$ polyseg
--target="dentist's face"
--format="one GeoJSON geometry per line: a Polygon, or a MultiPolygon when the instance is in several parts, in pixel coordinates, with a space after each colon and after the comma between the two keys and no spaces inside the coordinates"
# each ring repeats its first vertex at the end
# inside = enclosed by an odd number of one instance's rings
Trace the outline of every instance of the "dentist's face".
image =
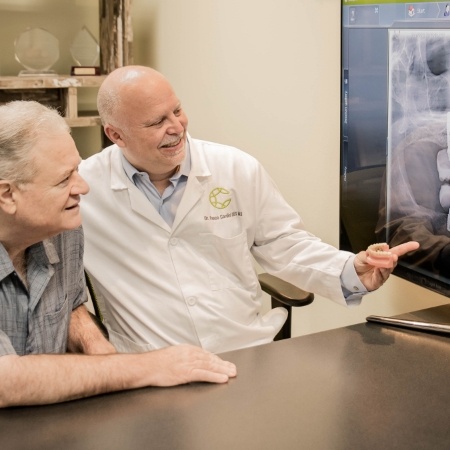
{"type": "Polygon", "coordinates": [[[109,126],[113,142],[120,146],[125,156],[130,163],[139,170],[155,175],[169,173],[185,159],[186,134],[188,119],[182,108],[179,100],[167,80],[161,79],[146,84],[144,76],[139,82],[129,87],[129,91],[122,92],[122,100],[117,116],[120,114],[120,128],[115,126],[109,126]]]}

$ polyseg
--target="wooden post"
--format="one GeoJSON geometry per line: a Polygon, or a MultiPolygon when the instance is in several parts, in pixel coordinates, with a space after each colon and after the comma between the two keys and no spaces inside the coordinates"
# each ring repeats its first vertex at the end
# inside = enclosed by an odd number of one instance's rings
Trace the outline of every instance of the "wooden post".
{"type": "Polygon", "coordinates": [[[77,87],[68,87],[64,94],[66,95],[66,106],[65,117],[69,119],[76,119],[78,116],[78,108],[77,91],[77,87]]]}
{"type": "Polygon", "coordinates": [[[100,20],[100,61],[102,74],[107,74],[116,68],[131,64],[133,63],[132,47],[133,35],[131,21],[131,6],[132,0],[100,0],[100,10],[99,14],[100,20]]]}

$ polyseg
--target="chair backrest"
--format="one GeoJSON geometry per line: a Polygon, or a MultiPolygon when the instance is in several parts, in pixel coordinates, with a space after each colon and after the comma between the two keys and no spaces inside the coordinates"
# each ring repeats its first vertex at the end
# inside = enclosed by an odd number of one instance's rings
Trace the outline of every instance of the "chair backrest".
{"type": "Polygon", "coordinates": [[[95,314],[100,320],[101,321],[103,321],[103,317],[100,309],[93,285],[91,280],[87,272],[85,270],[85,275],[86,285],[94,308],[95,314]]]}
{"type": "Polygon", "coordinates": [[[99,308],[98,302],[92,282],[89,276],[85,270],[85,276],[86,284],[94,309],[95,314],[90,313],[91,317],[98,327],[104,336],[109,340],[109,335],[108,331],[106,327],[103,323],[103,318],[100,307],[99,308]]]}

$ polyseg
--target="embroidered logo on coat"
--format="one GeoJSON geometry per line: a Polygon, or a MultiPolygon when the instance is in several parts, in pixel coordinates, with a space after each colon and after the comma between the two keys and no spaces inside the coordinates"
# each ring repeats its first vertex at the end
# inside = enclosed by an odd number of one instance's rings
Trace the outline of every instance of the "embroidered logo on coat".
{"type": "Polygon", "coordinates": [[[209,199],[210,203],[214,208],[219,209],[223,209],[227,208],[230,204],[231,202],[231,198],[229,197],[230,193],[231,192],[226,189],[221,187],[217,187],[212,190],[209,195],[209,199]]]}

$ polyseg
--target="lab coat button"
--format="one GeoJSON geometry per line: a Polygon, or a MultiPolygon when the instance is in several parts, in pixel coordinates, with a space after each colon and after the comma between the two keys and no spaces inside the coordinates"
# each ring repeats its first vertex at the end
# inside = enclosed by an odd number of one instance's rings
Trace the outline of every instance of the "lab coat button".
{"type": "Polygon", "coordinates": [[[174,246],[176,246],[178,244],[178,240],[177,238],[174,238],[170,239],[170,244],[174,246]]]}
{"type": "Polygon", "coordinates": [[[197,301],[196,297],[189,297],[187,300],[187,301],[190,306],[194,306],[195,305],[197,301]]]}

